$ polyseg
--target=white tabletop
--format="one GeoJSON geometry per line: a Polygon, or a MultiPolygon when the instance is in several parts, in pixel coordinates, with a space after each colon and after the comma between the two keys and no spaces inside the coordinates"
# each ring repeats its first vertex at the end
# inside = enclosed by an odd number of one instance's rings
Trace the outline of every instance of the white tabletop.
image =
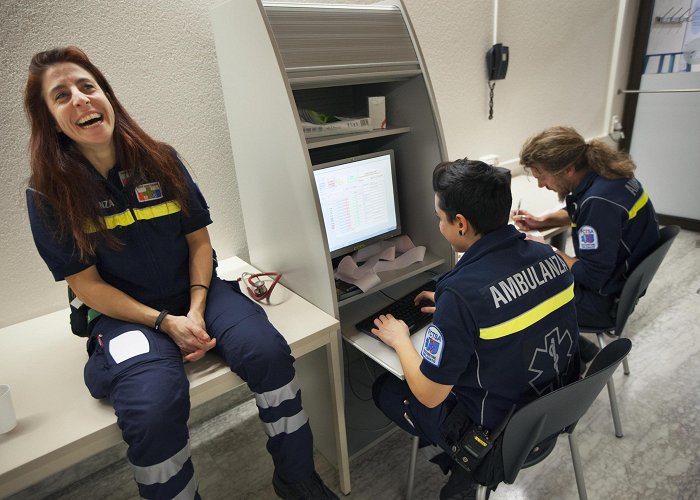
{"type": "MultiPolygon", "coordinates": [[[[538,188],[537,181],[534,177],[527,175],[518,175],[513,177],[511,181],[512,201],[511,211],[519,208],[527,211],[535,215],[543,215],[557,211],[565,207],[564,202],[559,201],[557,194],[544,188],[538,188]]],[[[569,230],[569,226],[561,226],[540,231],[540,233],[546,240],[556,235],[569,230]]]]}
{"type": "MultiPolygon", "coordinates": [[[[388,306],[392,301],[389,297],[397,298],[401,297],[415,289],[432,277],[424,274],[406,279],[403,283],[398,284],[391,288],[386,290],[387,294],[375,293],[371,296],[371,301],[358,301],[344,306],[341,315],[341,331],[344,339],[373,360],[400,379],[405,379],[403,371],[397,355],[393,349],[377,339],[357,330],[354,325],[361,320],[369,316],[374,312],[388,306]]],[[[424,334],[427,326],[411,334],[412,343],[418,352],[421,348],[424,338],[424,334]]]]}
{"type": "MultiPolygon", "coordinates": [[[[85,340],[72,335],[69,326],[69,313],[66,309],[0,329],[0,383],[10,385],[18,424],[12,431],[0,435],[0,497],[4,497],[121,441],[121,436],[110,402],[93,400],[83,382],[83,367],[87,359],[85,340]]],[[[262,304],[271,322],[285,336],[296,358],[328,343],[329,334],[337,331],[338,321],[279,284],[271,296],[271,305],[262,304]]],[[[213,356],[187,366],[190,382],[193,407],[241,384],[241,380],[213,356]]],[[[237,279],[243,271],[256,272],[254,268],[236,256],[220,262],[219,275],[224,278],[237,279]]]]}

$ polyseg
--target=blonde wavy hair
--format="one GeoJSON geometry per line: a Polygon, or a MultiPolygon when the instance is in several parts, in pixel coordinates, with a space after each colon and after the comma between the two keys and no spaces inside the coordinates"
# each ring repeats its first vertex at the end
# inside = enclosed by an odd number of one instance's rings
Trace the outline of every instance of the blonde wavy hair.
{"type": "Polygon", "coordinates": [[[573,165],[576,171],[587,169],[592,170],[602,177],[609,179],[633,178],[636,166],[627,153],[615,151],[602,140],[594,139],[587,143],[581,135],[572,127],[556,126],[547,129],[529,138],[522,147],[520,154],[520,163],[527,169],[537,166],[552,174],[555,174],[573,165]]]}

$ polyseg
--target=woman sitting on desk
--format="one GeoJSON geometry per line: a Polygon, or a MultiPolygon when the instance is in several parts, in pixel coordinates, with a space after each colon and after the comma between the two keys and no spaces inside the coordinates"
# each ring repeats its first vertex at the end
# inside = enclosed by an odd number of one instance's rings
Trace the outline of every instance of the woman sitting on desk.
{"type": "Polygon", "coordinates": [[[254,392],[275,467],[272,486],[281,498],[337,498],[314,471],[311,430],[303,406],[288,344],[267,320],[262,308],[241,293],[237,283],[218,279],[207,227],[211,222],[206,202],[173,148],[150,138],[124,110],[104,76],[78,48],[68,47],[37,53],[31,60],[25,94],[25,107],[31,126],[31,173],[26,197],[35,245],[57,281],[65,279],[78,298],[90,307],[87,331],[89,359],[84,369],[86,385],[95,398],[110,398],[124,439],[129,446],[127,454],[142,498],[200,498],[190,453],[187,423],[190,406],[188,386],[183,360],[195,362],[214,348],[254,392]]]}

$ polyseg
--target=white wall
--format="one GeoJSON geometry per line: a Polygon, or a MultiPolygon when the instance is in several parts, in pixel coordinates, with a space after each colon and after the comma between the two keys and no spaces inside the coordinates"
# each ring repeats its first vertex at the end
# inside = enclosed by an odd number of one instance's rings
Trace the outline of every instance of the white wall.
{"type": "Polygon", "coordinates": [[[467,156],[475,159],[486,154],[498,154],[502,161],[517,159],[520,147],[526,138],[543,128],[557,124],[574,125],[586,138],[604,134],[604,115],[618,6],[618,2],[606,0],[568,1],[542,1],[500,0],[498,12],[498,41],[510,47],[510,59],[507,78],[496,83],[494,120],[488,120],[488,89],[485,76],[485,52],[493,43],[493,2],[484,0],[473,1],[425,2],[420,0],[407,0],[406,4],[427,63],[442,120],[449,156],[453,158],[467,156]]]}
{"type": "MultiPolygon", "coordinates": [[[[234,168],[235,152],[231,151],[209,19],[208,8],[219,0],[82,1],[70,0],[3,0],[3,15],[0,24],[0,59],[3,75],[0,86],[0,206],[3,216],[0,220],[0,326],[65,307],[65,284],[55,284],[33,245],[26,216],[24,187],[28,173],[26,147],[28,132],[21,102],[29,58],[36,52],[56,46],[72,44],[80,46],[105,73],[123,104],[148,133],[175,146],[188,160],[211,207],[215,223],[211,229],[214,245],[221,257],[237,254],[245,258],[247,250],[234,168]]],[[[450,158],[498,154],[502,162],[516,159],[521,144],[527,137],[545,127],[557,124],[573,125],[587,138],[607,133],[606,102],[611,102],[611,110],[621,110],[622,100],[611,98],[611,81],[617,83],[626,72],[630,22],[623,23],[621,65],[611,74],[619,3],[627,0],[499,0],[499,41],[509,46],[511,57],[507,80],[496,83],[495,120],[487,120],[488,98],[484,62],[485,51],[493,43],[493,3],[488,0],[405,0],[432,79],[450,158]]],[[[365,0],[347,3],[373,3],[365,0]]]]}

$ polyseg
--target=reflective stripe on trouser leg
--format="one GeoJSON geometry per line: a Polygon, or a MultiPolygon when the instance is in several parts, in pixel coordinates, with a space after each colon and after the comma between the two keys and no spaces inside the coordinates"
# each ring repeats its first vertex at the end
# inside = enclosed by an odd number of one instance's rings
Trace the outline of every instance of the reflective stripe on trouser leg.
{"type": "Polygon", "coordinates": [[[262,394],[256,394],[256,401],[258,405],[259,414],[268,437],[267,448],[271,454],[278,474],[286,481],[291,483],[301,481],[309,477],[313,469],[312,436],[307,416],[301,405],[301,392],[298,388],[295,393],[292,386],[297,386],[295,380],[278,389],[262,394]],[[275,392],[277,396],[284,394],[287,399],[271,398],[266,398],[271,392],[275,392]],[[279,403],[274,406],[270,404],[273,399],[279,403]]]}
{"type": "Polygon", "coordinates": [[[128,445],[127,456],[133,468],[141,497],[150,499],[167,498],[177,498],[186,499],[199,498],[188,442],[189,438],[187,423],[190,408],[189,393],[189,382],[186,376],[179,349],[167,336],[153,332],[146,332],[151,347],[149,353],[133,360],[134,364],[121,371],[111,380],[109,397],[114,407],[124,439],[128,445]]]}
{"type": "Polygon", "coordinates": [[[183,449],[172,456],[160,463],[148,466],[137,466],[132,464],[134,472],[134,477],[137,482],[144,485],[151,485],[155,483],[163,483],[167,481],[181,470],[187,461],[191,458],[189,444],[189,440],[183,449]]]}
{"type": "Polygon", "coordinates": [[[269,391],[263,393],[255,394],[256,403],[258,407],[264,409],[279,406],[284,401],[292,399],[295,397],[300,388],[297,378],[295,376],[294,379],[289,383],[277,389],[269,391]]]}
{"type": "Polygon", "coordinates": [[[208,294],[206,314],[207,332],[218,340],[215,349],[221,354],[234,372],[247,382],[251,390],[255,393],[261,419],[269,436],[267,448],[271,455],[278,475],[287,482],[296,482],[309,478],[313,472],[313,442],[308,420],[302,408],[300,390],[295,379],[294,361],[287,342],[271,324],[260,306],[241,294],[236,285],[213,278],[208,294]]]}
{"type": "MultiPolygon", "coordinates": [[[[288,401],[294,401],[300,392],[300,388],[296,376],[291,382],[275,390],[266,392],[261,394],[255,394],[256,402],[262,417],[264,410],[274,409],[265,414],[274,418],[276,412],[273,410],[288,401]]],[[[271,421],[263,420],[266,433],[269,437],[273,437],[283,433],[290,434],[298,430],[308,422],[308,417],[302,408],[298,412],[291,416],[280,416],[277,420],[271,421]]]]}

